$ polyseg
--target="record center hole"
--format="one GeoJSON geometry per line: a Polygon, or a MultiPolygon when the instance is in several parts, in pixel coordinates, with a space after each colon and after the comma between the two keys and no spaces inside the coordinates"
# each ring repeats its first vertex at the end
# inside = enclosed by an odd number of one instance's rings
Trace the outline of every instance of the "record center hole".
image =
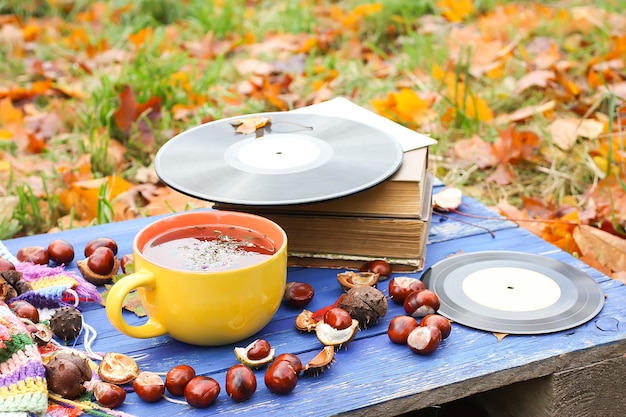
{"type": "Polygon", "coordinates": [[[511,290],[515,288],[512,286],[507,286],[507,289],[511,289],[511,290]]]}

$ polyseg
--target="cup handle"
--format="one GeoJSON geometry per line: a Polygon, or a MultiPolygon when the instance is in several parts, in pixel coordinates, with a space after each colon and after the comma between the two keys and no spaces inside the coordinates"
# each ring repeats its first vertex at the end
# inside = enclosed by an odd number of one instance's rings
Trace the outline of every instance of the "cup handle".
{"type": "Polygon", "coordinates": [[[126,276],[115,283],[110,289],[106,299],[106,313],[109,320],[119,331],[129,336],[139,338],[149,338],[163,335],[168,332],[163,325],[155,319],[150,317],[144,324],[135,326],[127,323],[122,314],[123,302],[127,294],[139,287],[154,288],[155,279],[153,273],[147,270],[139,270],[139,271],[126,276]]]}

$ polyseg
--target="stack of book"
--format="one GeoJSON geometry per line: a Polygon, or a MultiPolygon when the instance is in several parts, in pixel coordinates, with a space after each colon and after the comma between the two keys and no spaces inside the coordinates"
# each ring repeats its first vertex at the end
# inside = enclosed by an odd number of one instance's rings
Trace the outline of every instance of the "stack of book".
{"type": "Polygon", "coordinates": [[[342,114],[356,119],[360,118],[377,127],[382,123],[384,127],[395,127],[386,131],[398,138],[404,150],[402,165],[390,178],[368,189],[339,198],[306,204],[270,206],[257,206],[223,203],[214,203],[214,209],[254,213],[272,220],[278,224],[286,231],[288,239],[289,265],[294,266],[349,268],[358,268],[365,262],[376,259],[386,259],[395,271],[417,271],[423,269],[432,205],[432,176],[427,172],[428,158],[428,148],[434,141],[365,109],[342,97],[294,111],[308,111],[315,114],[342,114]]]}

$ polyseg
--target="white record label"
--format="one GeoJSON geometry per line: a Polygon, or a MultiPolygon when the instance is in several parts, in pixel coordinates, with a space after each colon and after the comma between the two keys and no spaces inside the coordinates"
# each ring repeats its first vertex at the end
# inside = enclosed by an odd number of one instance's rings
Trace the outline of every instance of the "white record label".
{"type": "Polygon", "coordinates": [[[537,310],[545,308],[557,302],[561,296],[561,290],[558,284],[548,276],[532,270],[510,267],[496,267],[480,270],[470,274],[462,281],[462,289],[466,296],[475,302],[483,306],[499,310],[520,312],[537,310]]]}

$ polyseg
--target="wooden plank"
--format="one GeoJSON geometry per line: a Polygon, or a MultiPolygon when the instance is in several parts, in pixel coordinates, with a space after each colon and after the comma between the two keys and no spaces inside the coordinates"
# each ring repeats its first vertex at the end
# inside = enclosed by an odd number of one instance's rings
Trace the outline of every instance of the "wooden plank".
{"type": "Polygon", "coordinates": [[[521,382],[475,396],[473,400],[479,403],[488,412],[494,415],[504,415],[515,417],[599,416],[621,416],[626,415],[626,386],[623,382],[626,377],[626,358],[623,354],[613,358],[592,362],[584,366],[559,372],[546,377],[521,382]]]}
{"type": "MultiPolygon", "coordinates": [[[[466,224],[455,228],[454,233],[442,228],[438,235],[442,238],[428,245],[427,267],[455,253],[488,250],[515,250],[549,256],[576,266],[598,281],[607,295],[606,304],[598,316],[586,324],[555,334],[532,336],[507,336],[501,342],[492,334],[455,324],[451,335],[433,355],[426,357],[415,355],[405,346],[393,345],[385,334],[390,320],[397,315],[404,314],[403,307],[390,302],[388,314],[377,324],[359,332],[355,340],[337,354],[336,362],[328,371],[317,377],[301,377],[295,391],[286,396],[278,396],[268,392],[263,383],[263,370],[257,370],[258,390],[250,401],[240,404],[230,401],[223,391],[214,406],[207,410],[195,410],[188,407],[166,402],[146,405],[131,393],[121,411],[137,415],[185,415],[196,416],[208,414],[233,415],[244,413],[259,415],[274,413],[281,415],[330,415],[348,413],[356,415],[393,415],[444,403],[525,380],[541,378],[596,361],[614,358],[626,351],[626,286],[610,279],[524,230],[513,226],[497,230],[494,238],[485,231],[474,233],[475,227],[466,224]]],[[[130,354],[148,354],[139,363],[143,369],[164,372],[174,365],[187,362],[201,373],[217,378],[223,389],[226,369],[236,362],[232,350],[234,345],[210,348],[190,346],[173,340],[166,336],[143,340],[120,335],[107,320],[102,306],[86,305],[84,314],[86,322],[97,329],[98,336],[92,348],[103,353],[110,350],[130,354]]],[[[132,238],[138,230],[154,219],[133,221],[70,231],[57,235],[41,235],[7,241],[5,245],[15,254],[20,247],[32,244],[44,245],[57,236],[73,242],[78,254],[90,239],[100,236],[109,236],[117,241],[121,253],[130,253],[132,238]]],[[[243,345],[257,337],[264,337],[280,352],[298,353],[304,361],[308,360],[322,347],[313,334],[302,334],[295,330],[292,322],[299,311],[282,305],[273,321],[258,334],[236,345],[243,345]]],[[[335,279],[337,270],[289,268],[288,280],[310,282],[316,288],[316,295],[309,308],[313,310],[332,303],[341,293],[335,279]]],[[[473,202],[469,201],[470,208],[478,213],[487,209],[479,207],[473,208],[473,202]]],[[[127,314],[129,320],[137,323],[143,320],[127,314]]],[[[380,289],[386,294],[388,284],[381,282],[380,289]]],[[[406,274],[417,277],[421,274],[406,274]]]]}

